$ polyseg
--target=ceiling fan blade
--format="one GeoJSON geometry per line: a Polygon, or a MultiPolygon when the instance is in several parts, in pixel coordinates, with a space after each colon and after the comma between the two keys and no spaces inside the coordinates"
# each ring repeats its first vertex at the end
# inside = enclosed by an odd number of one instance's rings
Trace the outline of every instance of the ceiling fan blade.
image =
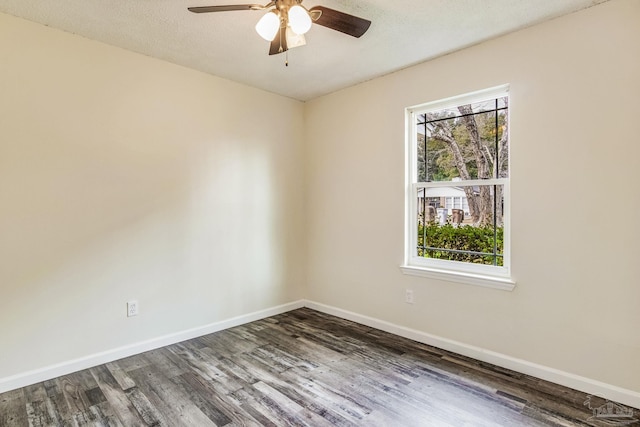
{"type": "Polygon", "coordinates": [[[211,6],[193,7],[189,7],[188,10],[194,13],[224,12],[225,11],[248,10],[260,10],[265,9],[269,5],[265,6],[256,4],[240,4],[238,5],[229,5],[211,6]]]}
{"type": "Polygon", "coordinates": [[[314,21],[315,23],[357,38],[361,37],[368,29],[371,24],[371,21],[321,6],[315,6],[310,9],[310,11],[313,15],[317,10],[321,12],[320,16],[314,21]]]}
{"type": "Polygon", "coordinates": [[[286,27],[281,27],[276,34],[275,38],[273,40],[270,45],[269,55],[273,55],[277,54],[282,53],[288,50],[287,42],[286,37],[286,27]]]}

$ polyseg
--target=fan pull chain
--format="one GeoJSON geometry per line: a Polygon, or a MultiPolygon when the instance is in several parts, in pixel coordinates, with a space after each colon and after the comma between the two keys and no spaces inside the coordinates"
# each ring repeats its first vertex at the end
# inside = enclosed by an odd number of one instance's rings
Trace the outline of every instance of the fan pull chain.
{"type": "Polygon", "coordinates": [[[285,65],[287,68],[289,64],[288,59],[288,51],[285,52],[286,57],[285,61],[285,65]]]}

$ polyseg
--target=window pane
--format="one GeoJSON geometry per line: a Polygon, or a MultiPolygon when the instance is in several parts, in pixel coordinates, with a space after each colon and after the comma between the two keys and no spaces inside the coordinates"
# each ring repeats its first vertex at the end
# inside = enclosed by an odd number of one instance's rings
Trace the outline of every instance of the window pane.
{"type": "Polygon", "coordinates": [[[508,111],[507,97],[420,114],[417,117],[416,129],[418,142],[417,151],[418,182],[449,181],[459,181],[508,177],[508,111]]]}
{"type": "Polygon", "coordinates": [[[504,186],[500,185],[422,188],[418,192],[418,217],[417,255],[423,257],[501,266],[503,265],[503,202],[504,186]],[[433,202],[439,199],[439,203],[433,202]]]}

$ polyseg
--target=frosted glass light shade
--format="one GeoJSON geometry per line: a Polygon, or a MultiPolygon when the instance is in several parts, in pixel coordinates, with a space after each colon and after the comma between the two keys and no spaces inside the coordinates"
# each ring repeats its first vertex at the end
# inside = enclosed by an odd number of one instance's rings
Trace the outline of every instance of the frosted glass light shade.
{"type": "Polygon", "coordinates": [[[294,33],[290,27],[287,27],[286,32],[286,40],[288,49],[292,49],[301,46],[306,45],[306,40],[304,34],[298,34],[294,33]]]}
{"type": "Polygon", "coordinates": [[[310,30],[312,23],[311,17],[310,17],[308,12],[300,5],[295,5],[289,9],[288,14],[288,18],[290,26],[294,33],[301,35],[306,33],[310,30]]]}
{"type": "Polygon", "coordinates": [[[261,18],[256,25],[255,29],[259,35],[263,38],[268,41],[272,41],[275,37],[280,27],[280,19],[278,15],[274,11],[270,11],[261,18]]]}

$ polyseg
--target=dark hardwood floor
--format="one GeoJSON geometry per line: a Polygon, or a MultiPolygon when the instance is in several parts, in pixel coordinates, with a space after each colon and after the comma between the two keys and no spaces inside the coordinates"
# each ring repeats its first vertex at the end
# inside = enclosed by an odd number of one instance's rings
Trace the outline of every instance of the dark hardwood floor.
{"type": "MultiPolygon", "coordinates": [[[[583,393],[480,362],[308,309],[300,309],[65,376],[0,395],[0,426],[65,426],[86,425],[109,426],[426,426],[640,426],[639,411],[630,409],[627,417],[595,417],[594,411],[584,405],[588,397],[583,393]]],[[[594,397],[590,402],[592,408],[606,403],[594,397]]]]}

